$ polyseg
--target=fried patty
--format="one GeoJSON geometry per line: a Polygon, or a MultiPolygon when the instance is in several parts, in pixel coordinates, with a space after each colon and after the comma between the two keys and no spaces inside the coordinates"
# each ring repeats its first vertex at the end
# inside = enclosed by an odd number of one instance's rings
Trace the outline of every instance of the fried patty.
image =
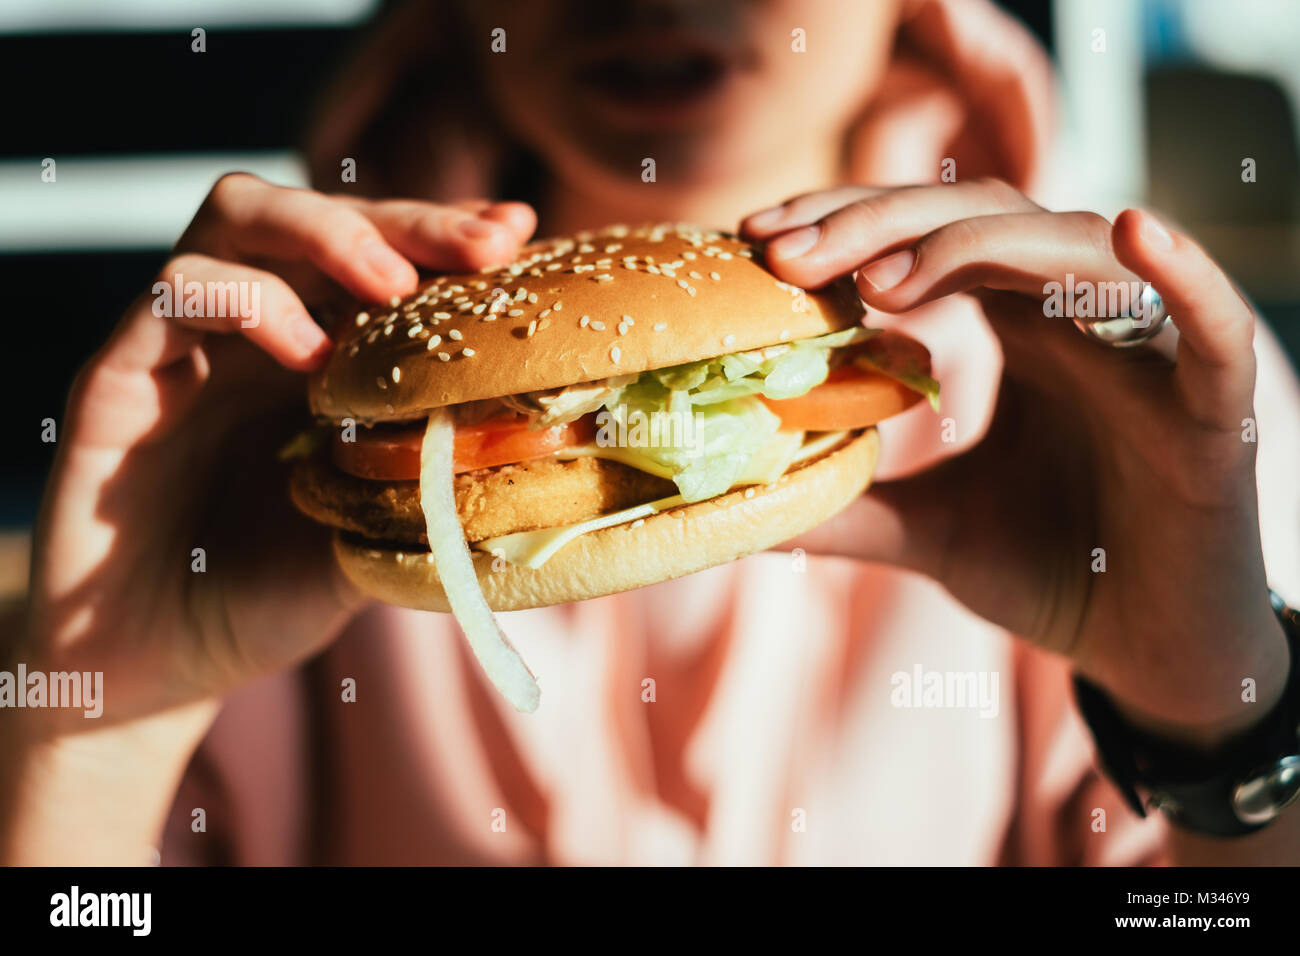
{"type": "MultiPolygon", "coordinates": [[[[566,461],[548,458],[455,475],[454,485],[458,514],[469,542],[511,533],[565,525],[677,493],[674,483],[605,459],[584,457],[566,461]]],[[[318,454],[296,463],[289,483],[293,501],[300,510],[317,521],[379,541],[428,544],[417,481],[379,481],[357,478],[336,468],[326,455],[318,454]]]]}

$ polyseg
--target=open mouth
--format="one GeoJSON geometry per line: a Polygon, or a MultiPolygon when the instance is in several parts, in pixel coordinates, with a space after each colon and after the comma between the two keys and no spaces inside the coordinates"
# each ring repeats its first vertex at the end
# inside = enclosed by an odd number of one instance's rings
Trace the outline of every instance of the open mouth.
{"type": "Polygon", "coordinates": [[[613,101],[631,107],[665,107],[698,101],[720,87],[728,68],[724,58],[701,49],[676,52],[629,53],[600,60],[581,72],[580,77],[583,84],[595,89],[613,101]]]}

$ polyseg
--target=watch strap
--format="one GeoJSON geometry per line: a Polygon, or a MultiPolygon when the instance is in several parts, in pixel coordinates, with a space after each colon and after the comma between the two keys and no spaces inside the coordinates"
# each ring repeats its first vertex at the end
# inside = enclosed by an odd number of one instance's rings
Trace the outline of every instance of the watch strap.
{"type": "Polygon", "coordinates": [[[1216,836],[1239,836],[1254,832],[1271,822],[1271,815],[1243,811],[1241,786],[1267,776],[1278,765],[1288,780],[1300,784],[1300,617],[1276,600],[1274,605],[1287,637],[1291,661],[1287,682],[1280,700],[1259,722],[1211,750],[1180,744],[1131,726],[1100,688],[1076,674],[1074,688],[1077,704],[1095,739],[1101,764],[1136,814],[1147,816],[1141,792],[1147,792],[1150,805],[1163,811],[1173,822],[1189,830],[1216,836]]]}

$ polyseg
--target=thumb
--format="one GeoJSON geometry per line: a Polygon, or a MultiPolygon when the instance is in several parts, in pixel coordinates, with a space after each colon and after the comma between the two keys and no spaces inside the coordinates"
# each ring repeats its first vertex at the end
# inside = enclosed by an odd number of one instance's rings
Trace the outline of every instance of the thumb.
{"type": "Polygon", "coordinates": [[[945,471],[948,466],[943,465],[930,472],[903,480],[881,484],[855,499],[844,509],[820,525],[778,546],[779,550],[799,548],[813,554],[849,557],[864,561],[885,563],[937,577],[949,534],[947,510],[935,506],[942,478],[935,473],[945,471]]]}

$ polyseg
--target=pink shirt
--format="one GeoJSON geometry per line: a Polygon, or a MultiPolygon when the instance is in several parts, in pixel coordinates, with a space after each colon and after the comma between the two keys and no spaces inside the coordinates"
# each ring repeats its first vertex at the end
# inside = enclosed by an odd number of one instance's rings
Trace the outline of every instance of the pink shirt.
{"type": "MultiPolygon", "coordinates": [[[[1090,736],[1072,706],[1068,662],[1037,650],[968,612],[934,583],[907,572],[843,560],[772,552],[646,589],[578,604],[502,615],[503,625],[541,681],[543,705],[532,715],[517,714],[485,681],[450,617],[376,605],[355,620],[334,646],[305,668],[259,681],[231,697],[185,775],[161,849],[164,863],[296,864],[1133,864],[1162,862],[1168,830],[1159,817],[1138,820],[1094,767],[1090,736]],[[946,699],[947,706],[903,707],[902,691],[919,674],[970,674],[985,700],[946,699]],[[195,807],[206,809],[207,831],[190,829],[195,807]],[[343,702],[342,681],[356,681],[356,702],[343,702]]],[[[1258,337],[1261,506],[1270,580],[1294,603],[1300,595],[1300,392],[1280,350],[1265,331],[1258,337]]],[[[934,350],[947,413],[964,422],[986,418],[998,352],[982,321],[950,326],[957,304],[915,313],[907,328],[934,350]]],[[[882,426],[885,476],[938,453],[933,416],[920,408],[882,426]]]]}

